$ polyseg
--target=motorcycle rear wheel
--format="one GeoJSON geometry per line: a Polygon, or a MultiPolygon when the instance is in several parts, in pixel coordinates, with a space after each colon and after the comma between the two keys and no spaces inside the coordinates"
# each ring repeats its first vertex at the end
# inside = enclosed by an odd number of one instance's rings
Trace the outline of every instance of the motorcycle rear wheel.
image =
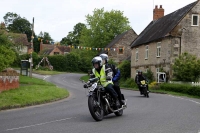
{"type": "Polygon", "coordinates": [[[103,106],[102,105],[98,105],[98,103],[97,99],[92,96],[89,96],[88,99],[88,105],[91,116],[92,114],[93,119],[95,119],[97,121],[102,121],[102,120],[104,116],[103,106]]]}

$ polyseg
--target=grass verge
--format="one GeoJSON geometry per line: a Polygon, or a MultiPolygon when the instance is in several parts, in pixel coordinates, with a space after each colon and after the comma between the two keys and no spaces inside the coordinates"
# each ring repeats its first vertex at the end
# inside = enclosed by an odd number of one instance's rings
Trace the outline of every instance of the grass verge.
{"type": "Polygon", "coordinates": [[[53,84],[43,80],[35,78],[32,77],[32,78],[25,76],[20,76],[20,87],[16,89],[0,92],[0,110],[10,109],[12,108],[16,108],[33,105],[41,104],[53,101],[59,100],[65,98],[69,96],[69,94],[67,90],[63,88],[60,88],[53,84]]]}
{"type": "Polygon", "coordinates": [[[44,75],[50,75],[63,74],[67,72],[52,71],[39,70],[35,70],[34,68],[33,73],[44,75]]]}

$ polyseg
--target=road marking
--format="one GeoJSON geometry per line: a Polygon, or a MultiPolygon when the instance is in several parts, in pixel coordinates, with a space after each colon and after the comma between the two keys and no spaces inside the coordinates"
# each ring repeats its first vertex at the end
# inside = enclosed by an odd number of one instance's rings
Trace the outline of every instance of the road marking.
{"type": "MultiPolygon", "coordinates": [[[[56,120],[42,123],[31,125],[20,127],[8,129],[5,131],[10,131],[22,129],[28,128],[32,127],[39,126],[47,124],[52,123],[63,121],[73,119],[71,118],[66,118],[64,119],[56,120]]],[[[74,116],[74,118],[75,118],[75,117],[74,116]]]]}
{"type": "Polygon", "coordinates": [[[181,99],[185,100],[190,101],[192,102],[200,105],[200,102],[198,102],[194,100],[189,99],[176,96],[168,95],[168,96],[181,99]]]}
{"type": "Polygon", "coordinates": [[[50,76],[44,76],[43,80],[44,80],[50,76]]]}

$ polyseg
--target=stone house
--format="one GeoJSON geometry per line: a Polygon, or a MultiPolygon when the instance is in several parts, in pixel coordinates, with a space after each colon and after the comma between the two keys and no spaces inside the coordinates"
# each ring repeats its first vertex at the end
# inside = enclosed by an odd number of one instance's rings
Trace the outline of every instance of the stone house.
{"type": "Polygon", "coordinates": [[[136,32],[132,29],[129,30],[115,37],[105,48],[110,50],[103,51],[99,54],[104,53],[108,54],[110,60],[111,59],[115,61],[115,62],[120,63],[124,60],[128,59],[131,55],[131,52],[130,45],[137,36],[136,32]]]}
{"type": "Polygon", "coordinates": [[[69,53],[71,49],[69,48],[71,47],[63,46],[59,46],[55,44],[54,45],[50,44],[43,44],[41,41],[40,46],[40,52],[38,52],[42,55],[63,55],[69,53]]]}
{"type": "Polygon", "coordinates": [[[185,52],[189,53],[194,54],[198,57],[200,57],[200,37],[199,39],[200,33],[200,27],[199,22],[200,16],[200,2],[199,0],[192,3],[169,14],[164,16],[164,10],[160,4],[159,9],[157,5],[153,11],[153,20],[149,24],[131,44],[131,50],[132,54],[131,59],[131,78],[135,78],[136,72],[138,69],[145,72],[148,68],[154,73],[154,77],[158,80],[157,76],[157,72],[161,71],[161,68],[166,72],[169,79],[171,79],[173,75],[172,67],[175,58],[176,58],[181,54],[185,52]]]}

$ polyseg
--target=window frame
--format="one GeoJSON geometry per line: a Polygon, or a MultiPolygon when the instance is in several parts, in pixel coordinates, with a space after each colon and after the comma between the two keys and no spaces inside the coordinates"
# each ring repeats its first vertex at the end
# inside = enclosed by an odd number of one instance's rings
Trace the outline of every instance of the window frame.
{"type": "Polygon", "coordinates": [[[124,47],[120,46],[122,47],[119,47],[118,52],[118,54],[124,54],[124,47]],[[123,51],[120,51],[121,50],[123,51]]]}
{"type": "Polygon", "coordinates": [[[199,15],[197,14],[192,14],[192,16],[191,20],[192,18],[191,22],[191,26],[199,26],[199,15]],[[195,15],[197,18],[197,25],[195,25],[193,24],[194,20],[193,22],[195,15]]]}
{"type": "Polygon", "coordinates": [[[145,47],[145,59],[147,60],[148,59],[149,51],[149,46],[147,44],[145,47]]]}
{"type": "Polygon", "coordinates": [[[158,42],[156,45],[156,57],[161,57],[161,42],[158,42]]]}
{"type": "Polygon", "coordinates": [[[139,50],[140,49],[136,48],[136,54],[135,52],[136,56],[135,54],[135,60],[138,61],[139,57],[139,50]]]}

